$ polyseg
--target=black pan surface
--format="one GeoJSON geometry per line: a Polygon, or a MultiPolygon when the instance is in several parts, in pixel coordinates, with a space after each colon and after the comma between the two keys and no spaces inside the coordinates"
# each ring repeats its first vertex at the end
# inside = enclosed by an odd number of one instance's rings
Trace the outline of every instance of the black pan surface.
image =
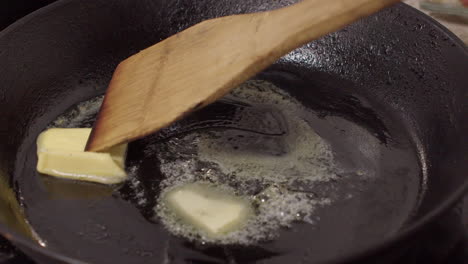
{"type": "MultiPolygon", "coordinates": [[[[0,174],[9,178],[29,223],[40,238],[45,249],[39,249],[42,253],[65,256],[91,263],[307,263],[350,260],[364,252],[369,255],[383,244],[395,239],[409,238],[412,232],[460,197],[467,184],[464,175],[468,165],[463,137],[468,131],[468,125],[461,120],[467,114],[466,91],[468,61],[466,48],[432,21],[404,5],[396,6],[307,45],[289,54],[254,79],[267,81],[288,92],[311,111],[308,120],[317,133],[328,141],[340,163],[352,167],[354,172],[343,174],[336,180],[312,184],[306,188],[319,198],[329,198],[333,202],[314,211],[314,225],[299,223],[281,231],[278,240],[249,247],[201,245],[170,235],[154,216],[153,208],[160,191],[159,183],[164,177],[160,171],[160,163],[155,155],[143,156],[141,151],[145,146],[162,144],[161,133],[132,143],[129,148],[128,166],[138,163],[135,179],[118,186],[106,186],[55,179],[35,173],[36,156],[35,142],[37,135],[55,119],[78,103],[103,93],[115,66],[122,59],[189,26],[205,19],[224,15],[265,10],[289,4],[294,1],[179,1],[61,1],[26,18],[0,34],[0,87],[2,134],[0,141],[0,174]],[[357,173],[358,169],[373,172],[365,177],[357,173]]],[[[176,137],[196,129],[223,129],[227,121],[238,130],[243,126],[232,119],[232,111],[240,106],[218,102],[187,117],[174,132],[163,132],[164,138],[176,137]]],[[[245,113],[261,113],[262,109],[247,106],[245,113]]],[[[92,117],[81,121],[80,126],[92,126],[92,117]]]]}

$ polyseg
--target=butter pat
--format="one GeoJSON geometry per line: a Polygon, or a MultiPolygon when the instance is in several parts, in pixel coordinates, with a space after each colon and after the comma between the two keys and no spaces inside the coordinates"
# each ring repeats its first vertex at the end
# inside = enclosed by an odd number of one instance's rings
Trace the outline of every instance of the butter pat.
{"type": "Polygon", "coordinates": [[[124,167],[127,144],[112,147],[108,152],[96,153],[98,152],[85,152],[84,150],[92,128],[53,128],[45,131],[40,134],[37,140],[37,153],[38,157],[37,170],[41,173],[53,176],[64,178],[108,184],[112,184],[121,182],[125,180],[127,176],[124,167]]]}
{"type": "Polygon", "coordinates": [[[253,210],[251,204],[245,199],[238,197],[223,190],[218,189],[208,184],[194,183],[178,187],[168,192],[164,198],[167,205],[175,214],[179,218],[183,221],[199,229],[209,236],[215,237],[232,232],[242,227],[242,226],[252,214],[253,210]]]}

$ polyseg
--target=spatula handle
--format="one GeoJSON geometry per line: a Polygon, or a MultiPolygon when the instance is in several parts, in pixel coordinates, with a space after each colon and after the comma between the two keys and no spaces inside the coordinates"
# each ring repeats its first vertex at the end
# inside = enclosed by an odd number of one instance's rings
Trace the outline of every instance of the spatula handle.
{"type": "Polygon", "coordinates": [[[399,1],[400,0],[303,0],[302,2],[280,9],[265,13],[263,17],[258,20],[258,39],[264,41],[277,44],[272,46],[281,47],[274,52],[285,53],[311,41],[319,38],[327,33],[336,31],[349,24],[361,18],[376,12],[399,1]],[[270,33],[275,31],[275,35],[270,33]]]}

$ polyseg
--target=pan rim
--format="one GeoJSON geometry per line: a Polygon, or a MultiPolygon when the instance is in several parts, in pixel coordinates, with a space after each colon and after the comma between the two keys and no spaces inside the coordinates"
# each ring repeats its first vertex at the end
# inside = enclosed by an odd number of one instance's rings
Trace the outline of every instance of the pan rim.
{"type": "MultiPolygon", "coordinates": [[[[465,194],[468,193],[468,177],[461,186],[446,199],[442,201],[431,211],[413,223],[409,223],[408,227],[402,229],[394,235],[383,239],[379,242],[349,253],[341,255],[326,262],[328,263],[344,263],[362,259],[379,254],[394,245],[406,239],[419,231],[439,217],[450,208],[460,201],[465,194]]],[[[65,255],[42,246],[28,239],[24,236],[9,228],[0,222],[0,234],[13,243],[22,247],[30,249],[36,252],[60,261],[75,264],[85,264],[89,263],[65,255]]],[[[414,14],[444,34],[455,44],[457,49],[463,53],[468,59],[468,46],[464,44],[462,40],[444,26],[424,13],[404,3],[397,3],[401,6],[414,14]]],[[[35,11],[18,20],[1,31],[0,32],[0,40],[13,32],[17,29],[39,16],[47,14],[60,7],[68,4],[77,0],[60,0],[35,11]]]]}

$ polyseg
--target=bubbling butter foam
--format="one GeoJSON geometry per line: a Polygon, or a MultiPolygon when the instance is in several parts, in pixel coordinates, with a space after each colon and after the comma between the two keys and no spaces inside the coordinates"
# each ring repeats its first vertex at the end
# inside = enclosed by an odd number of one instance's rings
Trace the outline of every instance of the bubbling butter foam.
{"type": "Polygon", "coordinates": [[[81,102],[65,113],[57,117],[49,126],[49,128],[53,127],[58,128],[67,128],[88,127],[92,127],[94,121],[102,103],[105,96],[98,96],[89,100],[81,102]]]}
{"type": "Polygon", "coordinates": [[[278,229],[290,227],[296,221],[314,224],[313,211],[332,202],[328,197],[320,197],[299,188],[290,186],[306,186],[318,182],[326,182],[336,178],[336,167],[330,146],[317,134],[303,117],[312,114],[295,99],[270,83],[262,81],[249,81],[233,91],[225,98],[256,109],[262,109],[266,114],[265,122],[249,123],[251,119],[245,110],[234,115],[246,115],[235,117],[238,126],[250,130],[232,128],[194,131],[181,136],[175,136],[160,144],[149,146],[143,151],[150,153],[156,153],[161,165],[160,169],[165,178],[160,184],[161,192],[155,211],[159,219],[171,233],[191,240],[220,244],[240,244],[247,245],[274,239],[278,234],[278,229]],[[219,187],[249,198],[256,208],[256,213],[242,229],[217,238],[207,238],[202,232],[180,222],[164,204],[162,198],[165,193],[178,186],[199,181],[209,182],[219,187]],[[274,131],[284,131],[284,133],[264,133],[265,127],[273,124],[280,127],[274,131]]]}
{"type": "MultiPolygon", "coordinates": [[[[314,211],[318,208],[331,204],[334,196],[320,196],[311,192],[307,187],[333,180],[339,180],[337,167],[330,147],[311,127],[307,118],[314,114],[286,92],[265,81],[249,81],[234,90],[223,99],[230,107],[240,106],[225,123],[229,125],[222,129],[223,120],[211,120],[185,124],[185,131],[181,134],[176,133],[182,125],[178,122],[152,137],[143,140],[145,144],[143,151],[145,159],[159,159],[159,169],[164,178],[154,192],[159,193],[154,210],[153,220],[161,223],[173,234],[194,241],[205,243],[250,245],[274,239],[278,236],[280,228],[291,228],[295,222],[316,223],[314,211]],[[165,206],[162,198],[165,193],[179,186],[195,182],[208,182],[217,187],[247,198],[251,201],[255,209],[255,215],[247,221],[243,228],[215,239],[206,237],[201,231],[183,223],[165,206]],[[204,125],[211,122],[217,126],[212,127],[204,125]]],[[[100,96],[93,99],[80,103],[66,113],[60,116],[52,123],[51,127],[91,127],[104,97],[100,96]]],[[[133,190],[137,207],[142,208],[151,203],[150,193],[140,180],[139,170],[140,162],[132,161],[126,172],[129,174],[129,188],[133,190]]]]}

